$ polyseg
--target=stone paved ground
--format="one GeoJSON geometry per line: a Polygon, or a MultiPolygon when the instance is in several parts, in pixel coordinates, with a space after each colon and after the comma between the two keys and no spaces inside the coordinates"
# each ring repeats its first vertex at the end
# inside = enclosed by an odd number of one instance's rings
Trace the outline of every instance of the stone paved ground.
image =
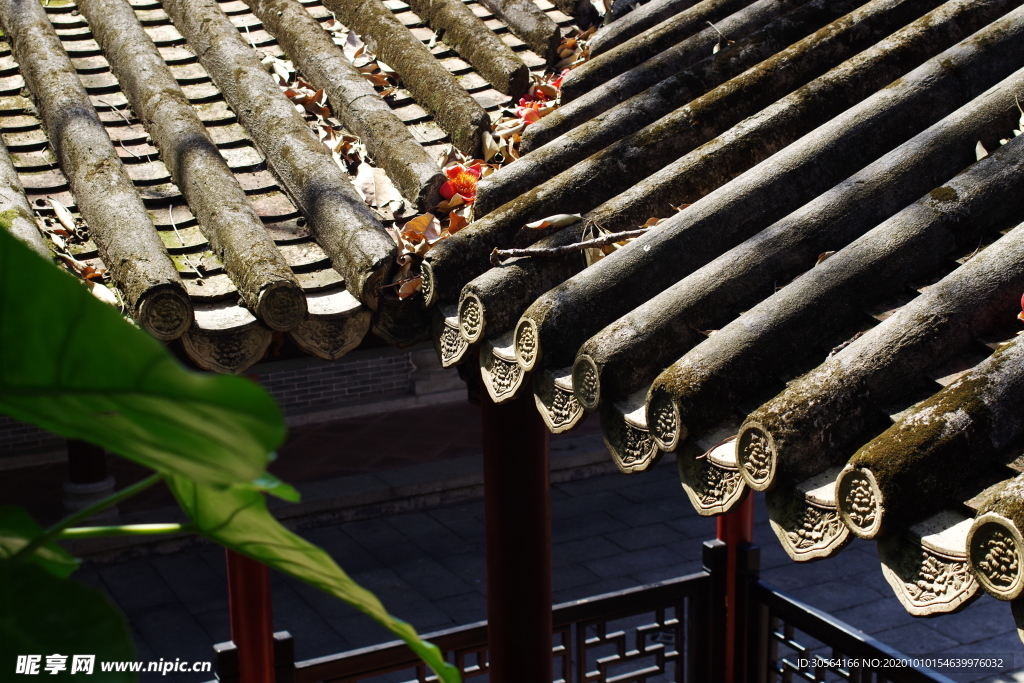
{"type": "MultiPolygon", "coordinates": [[[[667,465],[633,478],[614,473],[553,486],[554,587],[556,603],[686,574],[700,569],[701,543],[714,535],[714,521],[696,516],[681,489],[673,465],[667,465]]],[[[425,633],[479,620],[485,617],[483,501],[473,501],[302,531],[303,535],[326,548],[361,584],[376,592],[390,609],[425,633]]],[[[755,540],[763,549],[763,577],[775,586],[866,631],[891,646],[914,655],[1012,653],[1024,669],[1024,650],[1015,632],[1008,605],[984,596],[960,614],[929,620],[914,619],[905,613],[884,581],[872,543],[856,541],[837,558],[805,566],[790,562],[775,540],[759,500],[755,540]]],[[[140,660],[209,659],[212,644],[228,639],[223,553],[218,548],[196,548],[174,554],[103,565],[87,564],[79,575],[89,583],[106,588],[129,617],[137,640],[140,660]]],[[[274,576],[275,628],[293,633],[299,660],[391,640],[381,628],[342,604],[291,580],[274,576]]],[[[144,677],[143,681],[192,683],[210,676],[144,677]]],[[[949,673],[957,681],[978,680],[978,674],[949,673]]],[[[1021,680],[1008,673],[989,680],[1021,680]]]]}

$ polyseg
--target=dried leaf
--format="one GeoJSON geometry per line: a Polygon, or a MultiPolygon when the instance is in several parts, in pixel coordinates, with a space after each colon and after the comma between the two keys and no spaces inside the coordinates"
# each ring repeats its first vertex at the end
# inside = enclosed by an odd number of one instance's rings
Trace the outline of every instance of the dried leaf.
{"type": "Polygon", "coordinates": [[[398,294],[399,299],[404,299],[417,292],[422,284],[422,277],[418,275],[403,281],[399,286],[397,294],[398,294]]]}
{"type": "Polygon", "coordinates": [[[449,214],[449,224],[447,228],[449,235],[455,234],[460,230],[468,225],[468,221],[458,213],[453,211],[453,212],[449,214]]]}
{"type": "Polygon", "coordinates": [[[438,156],[437,161],[438,165],[444,170],[451,166],[460,164],[465,165],[468,161],[467,157],[457,150],[454,146],[449,144],[442,151],[438,156]]]}
{"type": "Polygon", "coordinates": [[[400,234],[404,244],[404,248],[408,250],[413,250],[415,245],[425,240],[423,234],[412,229],[408,230],[403,229],[400,234]]]}
{"type": "Polygon", "coordinates": [[[317,116],[325,118],[331,115],[330,109],[325,106],[326,100],[326,95],[323,89],[318,90],[314,92],[306,91],[298,91],[290,88],[284,91],[285,96],[299,106],[303,109],[317,116]]]}
{"type": "Polygon", "coordinates": [[[539,93],[550,99],[554,99],[559,95],[559,91],[553,86],[546,84],[540,84],[531,87],[531,93],[539,93]]]}
{"type": "Polygon", "coordinates": [[[332,157],[338,167],[343,171],[347,173],[347,165],[345,159],[338,152],[332,151],[332,157]]]}
{"type": "Polygon", "coordinates": [[[348,59],[354,62],[356,58],[362,55],[365,50],[365,45],[355,31],[349,30],[347,35],[345,44],[343,47],[343,52],[348,59]]]}
{"type": "Polygon", "coordinates": [[[438,204],[435,208],[437,211],[447,212],[465,204],[465,201],[462,196],[456,193],[450,198],[452,199],[445,200],[438,204]]]}
{"type": "Polygon", "coordinates": [[[86,280],[92,294],[97,298],[104,302],[116,307],[120,306],[118,299],[112,291],[103,284],[89,280],[86,280]]]}
{"type": "Polygon", "coordinates": [[[397,247],[401,248],[403,246],[403,242],[398,229],[393,226],[385,226],[386,232],[391,236],[395,243],[397,247]]]}
{"type": "Polygon", "coordinates": [[[98,269],[85,262],[77,260],[70,254],[66,252],[59,252],[55,255],[67,268],[87,282],[96,279],[100,279],[104,276],[106,271],[102,269],[98,269]]]}
{"type": "Polygon", "coordinates": [[[583,250],[586,266],[588,267],[604,258],[606,254],[604,252],[601,248],[587,248],[583,250]]]}
{"type": "Polygon", "coordinates": [[[386,87],[391,85],[391,83],[387,76],[382,74],[372,73],[365,76],[374,86],[381,87],[386,87]]]}
{"type": "Polygon", "coordinates": [[[407,245],[408,253],[421,258],[431,249],[432,243],[422,238],[417,243],[407,245]]]}
{"type": "Polygon", "coordinates": [[[815,266],[817,266],[821,264],[836,253],[836,251],[826,251],[819,255],[816,261],[815,266]]]}
{"type": "Polygon", "coordinates": [[[376,195],[374,174],[372,169],[368,163],[363,162],[359,164],[355,177],[353,180],[353,185],[367,204],[374,207],[376,195]]]}
{"type": "Polygon", "coordinates": [[[525,124],[521,121],[517,119],[513,119],[513,120],[499,124],[493,130],[493,134],[504,139],[522,132],[525,128],[525,124]]]}
{"type": "Polygon", "coordinates": [[[52,198],[46,198],[54,212],[57,219],[63,227],[67,230],[69,234],[75,234],[76,226],[74,218],[70,211],[62,204],[58,201],[52,198]]]}
{"type": "Polygon", "coordinates": [[[976,157],[979,161],[988,155],[988,152],[983,145],[981,141],[978,141],[975,151],[976,157]]]}
{"type": "Polygon", "coordinates": [[[411,232],[422,235],[427,241],[433,241],[439,238],[441,230],[440,225],[437,219],[433,214],[428,213],[417,217],[406,223],[402,228],[402,233],[411,232]]]}
{"type": "Polygon", "coordinates": [[[533,229],[542,229],[550,227],[563,227],[577,222],[582,219],[580,214],[558,214],[531,223],[527,223],[525,227],[533,229]]]}
{"type": "Polygon", "coordinates": [[[375,190],[374,194],[375,198],[374,206],[379,207],[384,207],[396,202],[401,203],[403,199],[391,180],[383,169],[373,167],[372,170],[374,182],[375,190]]]}
{"type": "Polygon", "coordinates": [[[283,85],[287,85],[290,81],[291,71],[285,62],[284,62],[276,58],[272,65],[273,72],[281,79],[283,85]]]}
{"type": "Polygon", "coordinates": [[[493,135],[486,131],[483,135],[483,143],[484,161],[486,162],[491,160],[500,150],[499,146],[493,135]]]}

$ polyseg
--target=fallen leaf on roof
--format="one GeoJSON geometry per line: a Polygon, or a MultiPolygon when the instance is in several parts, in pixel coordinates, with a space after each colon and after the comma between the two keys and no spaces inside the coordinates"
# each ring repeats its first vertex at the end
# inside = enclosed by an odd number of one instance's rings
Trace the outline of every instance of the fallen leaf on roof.
{"type": "Polygon", "coordinates": [[[449,234],[454,234],[468,225],[468,221],[456,212],[452,212],[449,216],[449,225],[447,229],[449,234]]]}
{"type": "Polygon", "coordinates": [[[400,299],[404,299],[413,294],[419,289],[422,284],[422,277],[418,275],[400,282],[398,287],[397,294],[400,299]]]}
{"type": "MultiPolygon", "coordinates": [[[[442,150],[436,161],[448,178],[439,191],[442,200],[429,213],[418,216],[398,228],[389,228],[388,232],[399,248],[398,269],[389,287],[395,287],[399,298],[405,299],[419,289],[423,280],[412,271],[431,246],[465,229],[472,221],[472,209],[478,181],[518,158],[522,132],[528,123],[538,120],[557,108],[561,84],[571,67],[581,64],[590,56],[585,42],[594,34],[596,26],[584,32],[575,32],[565,37],[560,48],[564,63],[542,76],[535,75],[528,93],[519,100],[515,108],[503,108],[492,114],[490,131],[483,139],[483,159],[473,159],[463,155],[450,144],[442,150]]],[[[360,71],[375,85],[382,96],[393,92],[397,85],[397,74],[387,65],[376,59],[356,35],[334,19],[323,24],[360,71]]],[[[333,144],[332,150],[339,165],[361,163],[363,158],[355,160],[350,141],[325,129],[320,135],[325,144],[333,144]]],[[[581,219],[578,214],[559,214],[529,226],[538,228],[546,221],[545,227],[569,225],[581,219]]],[[[374,199],[367,202],[376,208],[388,206],[380,182],[374,185],[374,199]]],[[[363,197],[369,197],[368,175],[363,171],[364,179],[356,182],[363,197]]]]}
{"type": "Polygon", "coordinates": [[[104,302],[116,307],[120,306],[118,299],[112,291],[104,285],[100,283],[91,281],[87,281],[91,292],[94,296],[104,302]]]}
{"type": "Polygon", "coordinates": [[[349,60],[353,62],[359,57],[363,55],[365,51],[365,44],[354,30],[348,30],[343,47],[343,53],[349,60]]]}
{"type": "Polygon", "coordinates": [[[483,132],[483,143],[484,161],[490,161],[494,156],[500,152],[501,148],[494,136],[489,132],[483,132]]]}
{"type": "Polygon", "coordinates": [[[388,206],[393,210],[399,210],[403,202],[403,198],[393,183],[384,170],[377,167],[372,167],[375,190],[375,201],[374,206],[379,207],[384,207],[388,206]]]}
{"type": "Polygon", "coordinates": [[[290,69],[287,63],[279,59],[275,59],[272,65],[273,70],[283,84],[287,84],[291,78],[291,73],[292,69],[290,69]]]}
{"type": "Polygon", "coordinates": [[[422,239],[429,241],[439,239],[441,230],[439,220],[432,214],[428,213],[417,217],[409,221],[400,229],[403,236],[407,233],[411,235],[420,235],[422,239]]]}
{"type": "Polygon", "coordinates": [[[378,73],[367,73],[366,78],[374,85],[383,88],[391,86],[391,82],[385,74],[378,73]]]}
{"type": "Polygon", "coordinates": [[[373,172],[369,164],[365,163],[360,163],[357,169],[356,175],[353,181],[353,185],[366,203],[372,206],[376,206],[375,199],[376,194],[375,187],[375,180],[373,172]]]}
{"type": "Polygon", "coordinates": [[[563,227],[578,222],[583,217],[579,214],[557,214],[537,221],[525,224],[525,227],[533,229],[544,229],[550,227],[563,227]]]}
{"type": "Polygon", "coordinates": [[[73,234],[76,230],[76,225],[74,217],[66,207],[58,201],[52,198],[47,198],[46,200],[53,210],[57,219],[69,234],[73,234]]]}

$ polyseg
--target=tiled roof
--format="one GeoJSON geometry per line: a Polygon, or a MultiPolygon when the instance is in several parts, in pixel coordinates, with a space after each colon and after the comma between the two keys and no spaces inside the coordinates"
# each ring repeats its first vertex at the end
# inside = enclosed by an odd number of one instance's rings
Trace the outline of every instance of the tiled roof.
{"type": "Polygon", "coordinates": [[[1024,201],[1018,96],[1024,96],[1024,12],[1013,3],[876,2],[736,3],[714,18],[716,31],[693,20],[728,4],[701,2],[614,49],[599,53],[565,79],[562,107],[528,130],[525,157],[487,178],[479,187],[476,225],[427,253],[425,290],[444,320],[435,335],[445,363],[463,363],[477,347],[484,385],[499,403],[529,391],[552,432],[570,430],[589,412],[599,413],[607,447],[623,473],[643,472],[665,451],[676,451],[684,489],[699,512],[711,515],[729,511],[752,489],[766,491],[773,527],[790,557],[801,562],[836,555],[854,534],[878,540],[885,574],[906,608],[919,616],[950,611],[980,595],[978,583],[1005,600],[1020,594],[1019,514],[989,512],[1014,506],[1004,489],[1019,470],[1020,419],[1009,417],[1024,381],[1012,363],[1024,277],[1024,201]],[[494,247],[556,247],[580,240],[585,231],[634,229],[653,217],[664,222],[590,267],[577,255],[520,257],[488,270],[484,258],[494,247]],[[529,230],[523,224],[566,211],[582,213],[582,221],[563,229],[529,230]],[[669,48],[656,39],[686,25],[669,48]],[[989,524],[971,520],[980,510],[989,524]]]}
{"type": "MultiPolygon", "coordinates": [[[[479,182],[473,223],[425,253],[422,292],[400,301],[389,287],[396,256],[392,240],[259,60],[286,53],[412,205],[428,209],[443,178],[433,157],[449,140],[474,155],[492,113],[525,88],[525,69],[542,72],[556,42],[544,12],[564,28],[569,18],[547,3],[346,0],[156,1],[90,0],[44,7],[35,0],[0,0],[0,17],[15,46],[0,56],[0,124],[13,167],[0,155],[1,199],[31,210],[56,218],[51,196],[88,224],[88,240],[70,247],[77,260],[107,269],[129,313],[161,339],[181,338],[188,354],[207,369],[239,373],[262,357],[275,333],[287,333],[302,350],[328,360],[342,356],[370,331],[396,345],[432,336],[444,364],[479,363],[483,385],[497,403],[530,392],[551,431],[566,431],[597,411],[609,450],[623,473],[643,472],[665,451],[676,451],[684,490],[702,515],[726,513],[752,489],[765,491],[774,530],[791,557],[799,562],[835,555],[853,535],[878,540],[885,575],[908,611],[922,615],[952,611],[985,591],[1012,601],[1024,590],[1024,513],[1018,480],[1024,380],[1016,334],[1024,279],[1024,140],[1014,137],[1024,124],[1024,10],[1011,0],[654,0],[611,23],[590,41],[591,59],[563,78],[560,107],[523,130],[522,157],[479,182]],[[333,11],[403,77],[404,89],[382,101],[320,29],[333,11]],[[651,229],[607,255],[571,248],[576,241],[646,225],[651,229]],[[540,255],[504,258],[493,250],[540,248],[540,255]],[[526,225],[558,214],[577,214],[544,229],[526,225]]],[[[29,220],[14,229],[45,251],[29,220]]]]}
{"type": "MultiPolygon", "coordinates": [[[[2,132],[16,176],[4,175],[9,197],[19,197],[19,182],[36,214],[56,219],[47,198],[67,207],[88,232],[86,241],[68,244],[71,255],[82,263],[106,269],[128,312],[159,339],[181,338],[189,355],[200,365],[220,372],[240,372],[263,357],[274,331],[285,332],[306,352],[325,359],[339,358],[367,335],[375,309],[385,321],[398,300],[381,286],[395,259],[395,244],[331,155],[261,63],[261,58],[290,56],[312,87],[323,88],[339,124],[365,141],[367,151],[412,206],[422,208],[439,200],[435,192],[444,179],[435,159],[453,137],[471,154],[480,144],[478,130],[509,97],[496,91],[401,2],[368,3],[387,13],[427,57],[432,84],[423,92],[418,78],[384,101],[318,24],[338,15],[322,4],[291,1],[170,3],[105,1],[32,3],[17,1],[3,3],[4,28],[16,41],[13,55],[9,37],[2,46],[2,132]],[[458,131],[475,126],[461,141],[458,131]],[[282,29],[273,36],[264,24],[282,29]]],[[[482,5],[470,3],[467,11],[483,20],[475,27],[503,45],[520,81],[528,69],[541,72],[546,64],[482,5]]],[[[556,23],[539,10],[533,22],[557,36],[556,23]]],[[[547,4],[549,14],[565,25],[569,18],[547,4]]],[[[402,57],[388,55],[404,75],[402,57]]],[[[41,247],[31,227],[23,232],[41,247]]],[[[389,44],[376,47],[382,60],[389,44]]]]}

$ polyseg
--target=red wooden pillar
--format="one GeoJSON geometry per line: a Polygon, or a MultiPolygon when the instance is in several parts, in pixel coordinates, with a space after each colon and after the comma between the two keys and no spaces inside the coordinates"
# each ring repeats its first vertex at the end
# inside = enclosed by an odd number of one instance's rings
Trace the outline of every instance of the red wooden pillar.
{"type": "Polygon", "coordinates": [[[728,550],[726,584],[726,608],[725,675],[725,683],[736,683],[737,672],[736,667],[739,620],[738,549],[741,544],[751,544],[753,539],[753,495],[748,494],[743,502],[730,512],[716,518],[717,538],[726,544],[728,550]]]}
{"type": "Polygon", "coordinates": [[[237,649],[239,677],[240,683],[274,683],[273,624],[269,569],[263,564],[230,550],[226,550],[227,573],[231,638],[237,649]]]}
{"type": "Polygon", "coordinates": [[[533,396],[529,394],[500,405],[495,404],[485,391],[480,393],[483,435],[488,614],[489,680],[493,683],[542,683],[552,680],[552,611],[549,434],[534,406],[533,396]]]}

